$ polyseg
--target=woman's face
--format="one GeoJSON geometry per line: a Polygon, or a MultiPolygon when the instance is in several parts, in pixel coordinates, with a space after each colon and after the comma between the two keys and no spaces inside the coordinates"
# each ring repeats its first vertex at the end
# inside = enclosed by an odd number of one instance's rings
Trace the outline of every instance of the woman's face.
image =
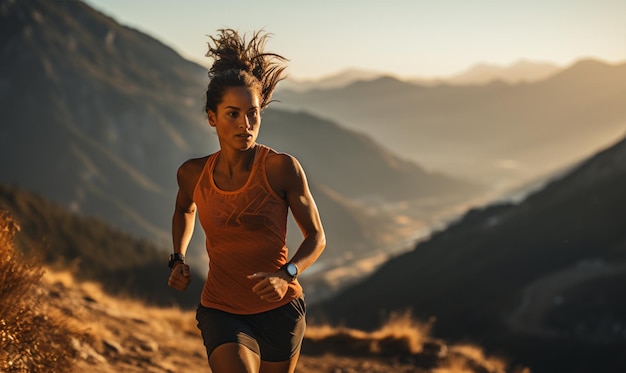
{"type": "Polygon", "coordinates": [[[208,119],[211,126],[215,127],[219,140],[221,148],[230,148],[234,150],[247,150],[251,148],[255,145],[258,135],[261,122],[259,100],[259,96],[257,92],[247,87],[232,87],[226,89],[221,103],[217,105],[217,109],[214,113],[212,110],[208,110],[208,119]]]}

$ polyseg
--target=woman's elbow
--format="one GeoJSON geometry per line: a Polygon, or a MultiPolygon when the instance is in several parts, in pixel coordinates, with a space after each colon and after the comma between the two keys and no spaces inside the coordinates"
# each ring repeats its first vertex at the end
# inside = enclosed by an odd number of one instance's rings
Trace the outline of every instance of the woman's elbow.
{"type": "Polygon", "coordinates": [[[320,252],[324,250],[327,244],[326,237],[324,230],[323,229],[319,231],[318,236],[318,247],[320,252]]]}

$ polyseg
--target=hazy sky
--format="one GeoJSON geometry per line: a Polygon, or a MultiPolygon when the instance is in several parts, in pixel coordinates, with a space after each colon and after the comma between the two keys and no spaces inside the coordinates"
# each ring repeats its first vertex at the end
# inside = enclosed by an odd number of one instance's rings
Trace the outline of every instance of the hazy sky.
{"type": "Polygon", "coordinates": [[[234,28],[245,33],[262,28],[274,35],[267,45],[270,51],[277,52],[290,59],[288,74],[295,78],[317,78],[349,68],[379,71],[405,77],[421,77],[444,76],[457,73],[477,63],[508,65],[520,59],[566,65],[582,57],[594,57],[610,62],[626,61],[626,0],[390,0],[382,1],[360,0],[316,0],[312,1],[292,0],[258,1],[248,0],[85,0],[92,6],[127,26],[131,26],[156,38],[173,48],[186,58],[206,65],[211,61],[205,57],[207,36],[220,28],[234,28]]]}

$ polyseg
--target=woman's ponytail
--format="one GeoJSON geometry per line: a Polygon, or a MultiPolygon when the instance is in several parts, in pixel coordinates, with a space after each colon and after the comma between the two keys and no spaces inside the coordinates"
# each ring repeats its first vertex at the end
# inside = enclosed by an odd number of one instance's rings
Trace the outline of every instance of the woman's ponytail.
{"type": "Polygon", "coordinates": [[[220,29],[216,37],[210,36],[212,42],[207,43],[209,48],[205,56],[213,58],[214,62],[208,73],[210,81],[206,94],[207,99],[205,107],[206,111],[216,109],[226,88],[236,86],[245,86],[258,90],[261,110],[267,107],[271,101],[272,94],[278,82],[284,78],[283,74],[286,67],[284,63],[287,59],[277,54],[264,52],[265,45],[270,35],[259,31],[253,33],[249,43],[233,29],[220,29]]]}

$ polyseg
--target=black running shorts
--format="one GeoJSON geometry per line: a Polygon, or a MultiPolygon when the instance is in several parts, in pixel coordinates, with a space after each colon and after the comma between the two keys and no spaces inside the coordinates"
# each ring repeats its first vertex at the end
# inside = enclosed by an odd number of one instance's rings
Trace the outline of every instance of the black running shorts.
{"type": "Polygon", "coordinates": [[[245,315],[234,314],[198,305],[196,319],[204,341],[208,358],[216,347],[225,343],[239,343],[257,353],[263,361],[278,362],[289,360],[300,351],[306,325],[305,317],[306,307],[303,295],[278,308],[257,314],[245,315]]]}

